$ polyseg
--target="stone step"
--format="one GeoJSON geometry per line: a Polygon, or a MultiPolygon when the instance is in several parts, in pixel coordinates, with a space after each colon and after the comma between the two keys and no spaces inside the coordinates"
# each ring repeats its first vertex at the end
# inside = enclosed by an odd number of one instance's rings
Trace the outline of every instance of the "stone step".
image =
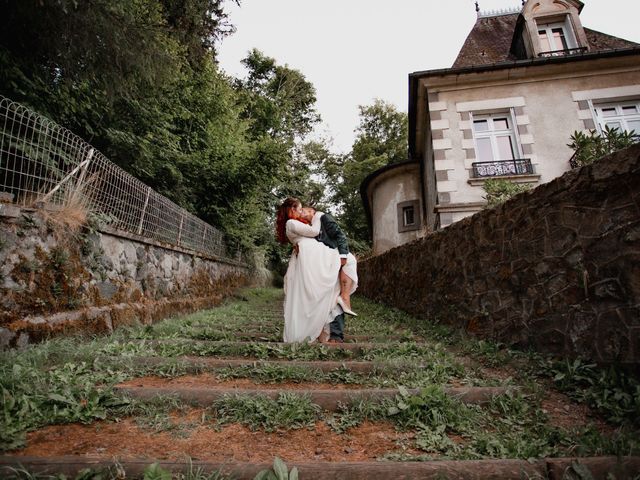
{"type": "MultiPolygon", "coordinates": [[[[303,345],[314,348],[323,348],[349,351],[358,354],[371,350],[381,348],[387,348],[391,346],[404,344],[410,342],[388,342],[374,343],[368,342],[364,343],[320,343],[316,342],[307,344],[296,344],[281,342],[261,342],[239,341],[183,339],[188,340],[190,344],[208,346],[213,349],[216,347],[238,348],[247,347],[253,345],[268,345],[274,348],[280,348],[282,349],[291,348],[295,345],[303,345]]],[[[153,345],[177,343],[181,340],[177,338],[175,339],[157,339],[148,341],[153,345]]],[[[419,346],[429,345],[425,343],[411,342],[419,346]]]]}
{"type": "MultiPolygon", "coordinates": [[[[433,480],[445,478],[460,480],[520,480],[524,478],[541,478],[562,479],[575,462],[586,467],[594,480],[634,478],[640,470],[640,457],[590,457],[584,458],[555,458],[523,460],[514,459],[407,462],[286,462],[290,471],[295,465],[301,479],[326,480],[433,480]]],[[[227,461],[223,463],[197,460],[185,461],[155,460],[151,458],[112,458],[82,455],[53,457],[12,456],[0,456],[0,475],[5,478],[15,475],[15,470],[25,470],[34,475],[65,475],[74,479],[83,469],[99,470],[110,469],[114,472],[124,470],[127,478],[142,478],[145,468],[155,462],[174,474],[185,474],[190,471],[199,470],[205,474],[220,472],[238,480],[253,480],[258,472],[271,468],[271,464],[227,461]]]]}
{"type": "MultiPolygon", "coordinates": [[[[200,320],[190,324],[189,327],[194,328],[201,328],[212,327],[229,330],[233,330],[240,326],[254,329],[273,328],[281,328],[284,324],[284,316],[277,316],[266,318],[257,318],[253,316],[245,316],[239,315],[237,316],[226,316],[222,319],[218,318],[214,321],[204,321],[200,320]]],[[[411,333],[410,328],[386,324],[385,329],[399,334],[406,333],[411,333]]],[[[346,322],[347,330],[351,324],[356,328],[360,326],[357,319],[347,318],[346,322]]]]}
{"type": "MultiPolygon", "coordinates": [[[[301,367],[325,372],[329,372],[341,369],[345,369],[355,373],[365,373],[389,371],[403,371],[426,368],[426,366],[414,362],[354,361],[341,361],[319,360],[315,361],[287,360],[230,359],[220,358],[185,356],[183,357],[126,357],[129,361],[150,366],[177,365],[184,366],[188,373],[197,373],[204,370],[218,370],[228,368],[277,366],[290,367],[301,367]]],[[[123,357],[101,357],[114,361],[122,361],[123,357]]]]}
{"type": "MultiPolygon", "coordinates": [[[[360,388],[346,389],[301,389],[289,390],[275,386],[267,385],[253,389],[239,388],[189,388],[167,387],[136,387],[130,386],[116,387],[117,390],[139,400],[148,401],[160,396],[169,396],[176,397],[189,404],[197,406],[208,406],[227,395],[264,396],[275,399],[282,393],[287,392],[302,396],[308,396],[313,403],[328,411],[337,411],[340,404],[346,405],[363,400],[379,401],[396,397],[399,393],[398,389],[364,389],[360,388]]],[[[514,390],[514,387],[444,387],[445,393],[467,404],[486,404],[494,397],[514,390]]],[[[406,389],[412,395],[418,395],[421,389],[406,389]]]]}
{"type": "MultiPolygon", "coordinates": [[[[207,336],[205,335],[217,336],[224,338],[231,338],[237,340],[249,340],[280,341],[282,338],[282,331],[280,329],[273,331],[217,331],[197,333],[192,337],[196,338],[200,335],[207,336]]],[[[420,338],[411,338],[406,336],[396,335],[345,335],[343,340],[347,343],[363,343],[379,341],[396,342],[408,341],[417,342],[423,342],[424,340],[420,338]]]]}

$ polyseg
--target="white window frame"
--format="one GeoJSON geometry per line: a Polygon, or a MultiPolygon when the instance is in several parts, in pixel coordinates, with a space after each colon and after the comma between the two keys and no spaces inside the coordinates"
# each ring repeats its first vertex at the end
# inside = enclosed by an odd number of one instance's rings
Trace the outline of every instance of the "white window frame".
{"type": "Polygon", "coordinates": [[[491,138],[492,155],[499,151],[497,140],[498,137],[509,135],[512,139],[514,160],[523,159],[523,154],[521,144],[519,137],[514,107],[507,110],[488,112],[470,112],[470,122],[476,156],[476,162],[482,162],[491,161],[495,162],[512,160],[505,158],[494,158],[491,160],[480,159],[477,140],[480,138],[491,138]],[[486,132],[476,132],[474,123],[478,120],[488,119],[492,126],[494,119],[507,118],[511,128],[508,130],[495,130],[491,129],[486,132]]]}
{"type": "MultiPolygon", "coordinates": [[[[629,120],[640,121],[640,99],[631,100],[592,104],[592,106],[596,124],[599,132],[602,133],[606,124],[612,121],[620,123],[622,131],[631,131],[628,124],[629,120]],[[636,109],[636,113],[625,115],[623,111],[623,107],[628,107],[634,105],[636,109]],[[603,113],[603,109],[610,109],[615,108],[617,115],[605,117],[603,113]]],[[[640,135],[640,128],[634,132],[640,135]]]]}
{"type": "Polygon", "coordinates": [[[562,55],[564,51],[578,48],[578,44],[569,20],[568,15],[562,22],[536,23],[536,36],[537,34],[540,47],[540,53],[544,53],[557,52],[556,55],[562,55]],[[563,45],[556,45],[555,39],[553,33],[553,29],[561,29],[567,45],[566,50],[563,45]],[[544,30],[551,48],[550,50],[543,50],[540,41],[540,31],[544,30]]]}

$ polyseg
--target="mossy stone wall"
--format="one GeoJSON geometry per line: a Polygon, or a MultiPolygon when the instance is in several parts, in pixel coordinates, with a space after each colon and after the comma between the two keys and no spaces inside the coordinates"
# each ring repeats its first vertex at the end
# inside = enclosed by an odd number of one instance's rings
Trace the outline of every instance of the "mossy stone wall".
{"type": "Polygon", "coordinates": [[[118,325],[137,321],[145,323],[169,316],[215,305],[235,288],[248,283],[250,268],[239,262],[203,257],[148,242],[139,241],[85,225],[76,231],[64,227],[64,212],[12,208],[0,210],[0,348],[28,343],[53,334],[82,330],[100,332],[108,332],[118,325]]]}

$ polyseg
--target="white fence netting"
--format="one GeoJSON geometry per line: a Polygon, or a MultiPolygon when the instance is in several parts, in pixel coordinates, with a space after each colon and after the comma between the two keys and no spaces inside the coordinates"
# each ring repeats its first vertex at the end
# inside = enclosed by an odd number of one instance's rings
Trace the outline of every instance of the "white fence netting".
{"type": "Polygon", "coordinates": [[[0,96],[0,194],[4,200],[29,208],[40,203],[62,206],[71,205],[81,205],[107,222],[109,229],[123,232],[209,256],[241,261],[239,253],[232,255],[227,250],[223,235],[220,231],[177,205],[113,163],[89,144],[63,127],[21,105],[0,96]]]}

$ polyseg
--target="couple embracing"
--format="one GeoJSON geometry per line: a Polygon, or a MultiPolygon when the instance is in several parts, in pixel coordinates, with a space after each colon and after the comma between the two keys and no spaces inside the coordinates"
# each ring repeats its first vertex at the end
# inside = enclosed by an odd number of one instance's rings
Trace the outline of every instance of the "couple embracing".
{"type": "Polygon", "coordinates": [[[285,299],[284,306],[285,323],[284,332],[284,342],[316,341],[325,342],[343,342],[344,314],[356,315],[351,309],[350,296],[357,288],[356,258],[349,252],[347,238],[331,215],[316,211],[311,207],[303,207],[298,198],[287,198],[277,210],[276,231],[277,240],[283,244],[289,243],[294,245],[284,282],[285,299]]]}

